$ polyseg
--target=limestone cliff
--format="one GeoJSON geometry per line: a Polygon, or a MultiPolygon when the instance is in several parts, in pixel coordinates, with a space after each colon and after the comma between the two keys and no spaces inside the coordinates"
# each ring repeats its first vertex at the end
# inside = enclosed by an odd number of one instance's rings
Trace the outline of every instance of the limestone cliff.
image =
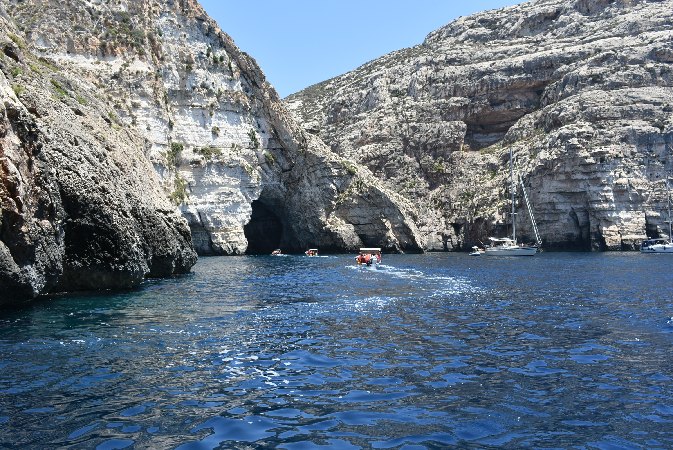
{"type": "MultiPolygon", "coordinates": [[[[632,249],[641,237],[666,234],[666,179],[673,176],[673,0],[540,0],[459,19],[430,34],[421,45],[389,54],[346,74],[311,87],[286,99],[289,105],[306,129],[320,136],[338,154],[364,165],[391,188],[417,205],[417,217],[429,249],[466,248],[493,234],[505,235],[509,221],[507,200],[508,150],[513,148],[528,191],[546,249],[632,249]]],[[[520,206],[517,223],[525,239],[534,240],[525,210],[520,206]]]]}
{"type": "Polygon", "coordinates": [[[362,245],[380,245],[392,250],[419,250],[422,244],[412,206],[405,199],[390,192],[365,169],[332,153],[324,143],[304,132],[291,117],[253,59],[238,49],[194,0],[122,0],[114,2],[86,0],[65,3],[53,0],[4,1],[16,23],[39,54],[85,79],[115,105],[116,121],[145,138],[147,155],[162,178],[165,189],[188,220],[197,252],[204,254],[240,254],[246,252],[268,252],[277,247],[296,252],[316,245],[324,250],[352,249],[362,245]]]}
{"type": "Polygon", "coordinates": [[[130,288],[137,285],[146,277],[162,277],[188,272],[196,260],[187,224],[166,198],[153,168],[144,155],[144,142],[122,126],[113,110],[99,97],[95,86],[71,75],[60,66],[34,55],[0,5],[0,171],[0,305],[9,305],[47,293],[78,290],[130,288]]]}

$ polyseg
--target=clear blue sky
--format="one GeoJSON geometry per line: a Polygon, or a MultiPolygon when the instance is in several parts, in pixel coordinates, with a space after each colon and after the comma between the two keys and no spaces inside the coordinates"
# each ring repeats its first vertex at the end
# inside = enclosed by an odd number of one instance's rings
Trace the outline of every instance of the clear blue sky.
{"type": "Polygon", "coordinates": [[[392,51],[420,44],[427,34],[459,17],[486,10],[522,3],[522,0],[357,0],[259,0],[255,2],[216,0],[199,0],[209,15],[217,21],[222,29],[233,38],[239,48],[255,58],[269,81],[283,97],[316,83],[350,71],[367,62],[392,51]]]}

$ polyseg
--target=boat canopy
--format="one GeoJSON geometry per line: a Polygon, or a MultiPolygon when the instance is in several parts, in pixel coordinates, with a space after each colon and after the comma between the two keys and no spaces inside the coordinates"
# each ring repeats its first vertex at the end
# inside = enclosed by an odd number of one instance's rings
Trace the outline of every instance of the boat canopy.
{"type": "Polygon", "coordinates": [[[360,253],[379,253],[381,252],[381,248],[370,248],[364,247],[359,249],[360,253]]]}

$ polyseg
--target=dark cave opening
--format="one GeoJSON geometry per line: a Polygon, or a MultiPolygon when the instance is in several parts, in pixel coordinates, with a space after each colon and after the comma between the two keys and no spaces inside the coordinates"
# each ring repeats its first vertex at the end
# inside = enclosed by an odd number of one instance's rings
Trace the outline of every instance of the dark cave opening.
{"type": "Polygon", "coordinates": [[[246,254],[251,254],[255,255],[262,254],[270,254],[274,249],[279,248],[283,230],[283,226],[282,222],[276,214],[267,206],[259,200],[252,201],[252,214],[249,222],[244,228],[244,233],[248,243],[246,254]]]}
{"type": "Polygon", "coordinates": [[[658,238],[662,237],[656,224],[656,223],[652,222],[646,215],[645,220],[645,229],[647,238],[658,238]]]}

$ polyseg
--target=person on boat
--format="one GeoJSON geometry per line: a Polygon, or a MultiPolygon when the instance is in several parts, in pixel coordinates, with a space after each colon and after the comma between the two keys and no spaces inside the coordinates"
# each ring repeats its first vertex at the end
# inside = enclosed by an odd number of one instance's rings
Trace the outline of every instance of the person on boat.
{"type": "Polygon", "coordinates": [[[356,258],[356,262],[360,265],[364,264],[368,264],[369,259],[369,255],[364,253],[360,253],[356,258]]]}
{"type": "Polygon", "coordinates": [[[282,253],[280,249],[275,249],[274,251],[273,249],[272,255],[281,255],[282,253]]]}

